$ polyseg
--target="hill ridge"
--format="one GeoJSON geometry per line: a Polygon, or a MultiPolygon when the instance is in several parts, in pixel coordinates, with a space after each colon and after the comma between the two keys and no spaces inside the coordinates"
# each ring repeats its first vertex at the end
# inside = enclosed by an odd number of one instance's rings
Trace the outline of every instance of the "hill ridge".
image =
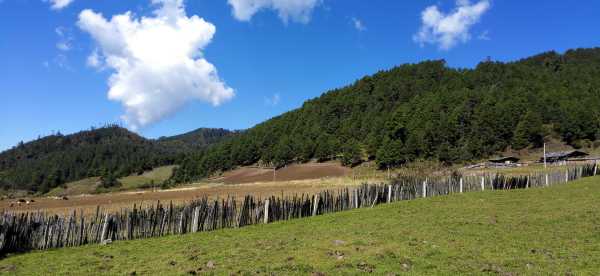
{"type": "Polygon", "coordinates": [[[80,131],[69,135],[54,134],[25,143],[20,143],[13,148],[0,153],[0,187],[7,189],[20,189],[44,193],[67,182],[79,180],[91,176],[99,176],[107,172],[116,176],[126,176],[133,173],[141,173],[156,167],[177,163],[192,151],[199,151],[233,134],[227,130],[202,128],[173,137],[165,137],[161,139],[149,139],[117,125],[108,125],[103,127],[80,131]]]}
{"type": "Polygon", "coordinates": [[[315,159],[322,160],[339,159],[344,165],[352,166],[365,160],[375,160],[380,168],[392,168],[414,160],[433,159],[446,163],[462,162],[484,158],[511,148],[518,149],[540,146],[546,138],[556,138],[573,147],[588,146],[600,136],[600,48],[568,50],[563,54],[551,51],[510,62],[483,61],[472,69],[448,68],[444,60],[426,61],[414,64],[405,64],[361,78],[351,85],[329,91],[316,98],[308,100],[299,108],[284,113],[254,126],[234,138],[220,143],[201,156],[186,159],[173,176],[175,182],[187,182],[249,164],[266,164],[279,167],[287,164],[315,159]]]}

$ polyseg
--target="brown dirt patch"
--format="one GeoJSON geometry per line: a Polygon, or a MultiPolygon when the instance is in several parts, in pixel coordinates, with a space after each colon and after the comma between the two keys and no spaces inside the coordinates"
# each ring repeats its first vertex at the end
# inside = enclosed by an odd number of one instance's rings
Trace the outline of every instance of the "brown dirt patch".
{"type": "Polygon", "coordinates": [[[75,211],[90,214],[95,213],[97,206],[105,210],[116,211],[126,208],[132,208],[134,204],[143,206],[154,205],[159,201],[166,203],[181,204],[205,196],[211,198],[223,198],[232,196],[240,199],[247,195],[252,195],[263,198],[274,195],[312,194],[327,189],[333,189],[360,184],[360,180],[344,176],[352,176],[352,170],[335,163],[315,163],[291,165],[276,171],[273,178],[273,170],[247,167],[228,172],[218,179],[212,179],[210,183],[196,184],[171,190],[119,192],[104,194],[69,196],[67,201],[57,197],[46,197],[34,198],[35,202],[28,204],[17,204],[15,199],[0,200],[0,211],[17,212],[34,212],[41,211],[51,213],[64,214],[71,213],[75,211]]]}
{"type": "Polygon", "coordinates": [[[181,204],[205,196],[212,198],[224,198],[231,196],[240,199],[247,195],[252,195],[263,198],[274,195],[312,194],[327,189],[337,189],[345,186],[358,185],[358,182],[341,178],[336,179],[295,181],[231,185],[221,184],[199,184],[192,186],[168,190],[111,193],[107,194],[72,196],[65,200],[47,197],[34,198],[35,202],[28,204],[16,204],[14,199],[0,200],[0,211],[17,212],[31,212],[42,211],[50,213],[67,214],[75,211],[90,214],[95,213],[98,205],[104,210],[116,211],[126,208],[132,208],[134,204],[143,206],[154,205],[159,201],[167,204],[171,201],[175,204],[181,204]]]}
{"type": "Polygon", "coordinates": [[[302,180],[348,176],[353,171],[336,163],[310,163],[308,164],[298,164],[290,165],[278,170],[267,169],[248,167],[241,168],[225,173],[223,177],[214,180],[228,184],[235,184],[261,182],[287,181],[302,180]]]}

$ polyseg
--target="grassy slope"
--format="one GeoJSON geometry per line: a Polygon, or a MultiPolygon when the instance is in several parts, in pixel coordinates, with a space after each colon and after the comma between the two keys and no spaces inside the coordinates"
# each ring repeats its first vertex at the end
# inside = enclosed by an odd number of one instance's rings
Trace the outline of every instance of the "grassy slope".
{"type": "Polygon", "coordinates": [[[65,184],[66,188],[60,187],[56,187],[46,194],[46,196],[60,196],[84,194],[90,194],[94,192],[96,188],[99,177],[89,177],[77,181],[71,182],[65,184]]]}
{"type": "Polygon", "coordinates": [[[171,177],[173,170],[175,166],[164,166],[162,167],[154,168],[153,170],[146,172],[141,175],[135,175],[127,176],[118,180],[123,184],[119,189],[125,190],[134,189],[138,188],[143,185],[148,184],[152,181],[154,181],[156,186],[159,187],[161,183],[171,177]]]}
{"type": "Polygon", "coordinates": [[[569,271],[578,274],[598,273],[600,265],[600,177],[585,179],[572,184],[543,189],[474,193],[403,202],[299,220],[204,233],[134,241],[117,242],[107,246],[89,246],[17,255],[0,261],[2,271],[21,274],[73,273],[78,274],[123,274],[135,271],[139,274],[181,274],[200,269],[218,274],[239,273],[273,272],[277,274],[305,274],[317,271],[329,274],[358,274],[371,270],[377,274],[408,271],[418,274],[491,273],[564,274],[569,271]],[[214,268],[207,268],[208,261],[214,262],[214,268]]]}
{"type": "MultiPolygon", "coordinates": [[[[157,187],[160,187],[160,184],[171,176],[175,166],[164,166],[155,168],[140,175],[132,175],[118,179],[123,184],[119,187],[107,191],[114,191],[135,190],[146,184],[149,184],[153,179],[157,187]]],[[[96,192],[98,177],[91,177],[76,181],[65,184],[67,188],[57,187],[50,191],[46,196],[59,196],[70,195],[91,194],[96,192]]]]}

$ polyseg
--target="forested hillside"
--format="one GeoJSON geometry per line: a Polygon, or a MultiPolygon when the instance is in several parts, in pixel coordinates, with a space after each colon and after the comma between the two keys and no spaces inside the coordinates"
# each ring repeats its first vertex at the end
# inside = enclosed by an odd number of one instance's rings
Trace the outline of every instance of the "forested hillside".
{"type": "Polygon", "coordinates": [[[32,190],[43,192],[67,182],[91,176],[122,176],[169,164],[181,164],[172,177],[174,182],[188,182],[239,166],[254,164],[277,166],[316,159],[321,161],[339,158],[344,165],[352,166],[368,159],[374,160],[382,168],[390,168],[418,159],[433,159],[448,163],[479,159],[509,148],[518,149],[541,146],[545,137],[551,136],[575,147],[588,144],[600,138],[600,48],[570,50],[563,54],[549,52],[510,63],[486,61],[471,69],[448,68],[444,61],[428,61],[417,64],[407,64],[366,77],[349,86],[330,91],[317,98],[305,102],[301,108],[283,114],[242,132],[231,132],[221,129],[202,129],[176,136],[150,140],[116,126],[90,130],[66,136],[58,134],[21,144],[10,150],[0,153],[0,187],[32,190]]]}
{"type": "Polygon", "coordinates": [[[162,137],[157,140],[162,144],[167,145],[181,151],[188,151],[199,150],[204,148],[210,145],[220,142],[229,137],[233,136],[238,132],[234,132],[224,129],[199,128],[193,131],[178,135],[174,136],[166,137],[162,137]]]}
{"type": "Polygon", "coordinates": [[[346,165],[355,164],[366,158],[375,159],[381,168],[393,167],[417,159],[435,159],[445,162],[454,162],[482,158],[511,147],[515,149],[540,146],[546,136],[553,135],[569,144],[577,146],[600,138],[600,48],[570,50],[563,54],[549,52],[514,62],[507,63],[487,61],[481,63],[473,69],[456,69],[447,67],[444,61],[428,61],[417,64],[407,64],[363,78],[350,86],[330,91],[315,99],[307,101],[302,107],[262,123],[229,140],[223,142],[204,153],[188,157],[174,175],[174,181],[187,182],[242,165],[258,163],[280,166],[293,162],[302,162],[315,158],[321,160],[339,158],[346,165]]]}
{"type": "Polygon", "coordinates": [[[111,125],[106,127],[84,131],[70,135],[57,134],[38,139],[28,143],[21,143],[10,150],[0,153],[0,187],[6,188],[45,192],[64,183],[92,176],[109,176],[113,178],[146,171],[158,166],[174,164],[182,160],[190,149],[198,150],[220,141],[232,133],[227,131],[211,129],[199,129],[193,132],[175,137],[169,137],[156,140],[147,139],[118,126],[111,125]]]}

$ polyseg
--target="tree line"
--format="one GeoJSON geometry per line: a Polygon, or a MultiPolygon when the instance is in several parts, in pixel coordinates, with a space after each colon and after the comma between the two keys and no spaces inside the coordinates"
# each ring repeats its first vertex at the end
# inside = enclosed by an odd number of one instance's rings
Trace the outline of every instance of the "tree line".
{"type": "Polygon", "coordinates": [[[147,139],[116,125],[108,125],[101,128],[94,128],[69,135],[58,133],[26,143],[20,143],[15,147],[0,154],[0,187],[5,189],[22,190],[43,193],[69,182],[79,180],[87,177],[100,176],[100,185],[106,188],[119,185],[117,178],[133,174],[140,174],[153,168],[182,162],[187,152],[200,150],[210,144],[215,143],[231,135],[230,131],[215,129],[201,129],[176,137],[164,137],[157,140],[147,139]]]}

